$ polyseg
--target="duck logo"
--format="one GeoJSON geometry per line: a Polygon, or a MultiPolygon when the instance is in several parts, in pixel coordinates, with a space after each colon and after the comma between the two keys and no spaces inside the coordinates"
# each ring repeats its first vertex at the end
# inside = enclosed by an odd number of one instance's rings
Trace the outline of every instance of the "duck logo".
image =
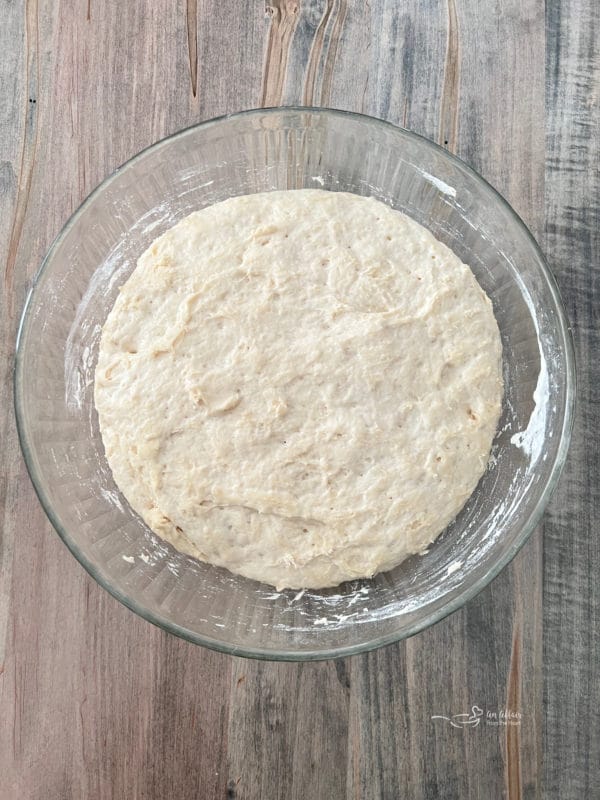
{"type": "Polygon", "coordinates": [[[430,719],[442,719],[447,721],[453,728],[474,728],[479,725],[483,716],[483,710],[476,705],[473,705],[470,713],[466,713],[456,714],[450,717],[443,715],[433,715],[430,719]]]}

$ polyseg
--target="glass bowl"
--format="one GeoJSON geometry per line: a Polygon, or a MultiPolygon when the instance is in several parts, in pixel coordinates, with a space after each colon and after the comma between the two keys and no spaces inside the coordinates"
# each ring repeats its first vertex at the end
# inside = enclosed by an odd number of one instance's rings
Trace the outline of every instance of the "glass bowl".
{"type": "Polygon", "coordinates": [[[376,119],[328,109],[282,108],[251,111],[210,121],[175,134],[138,154],[101,184],[70,219],[48,252],[26,301],[17,344],[15,398],[19,435],[30,475],[46,513],[71,552],[104,588],[142,617],[187,640],[233,654],[284,660],[307,660],[354,654],[412,635],[450,613],[482,589],[517,552],[538,522],[565,460],[573,415],[574,365],[570,334],[554,281],[532,236],[506,202],[475,172],[440,147],[416,135],[376,119]],[[114,483],[103,451],[93,399],[93,381],[100,331],[119,289],[150,242],[190,212],[234,195],[305,186],[374,196],[411,216],[449,246],[470,266],[493,302],[503,341],[504,406],[488,469],[461,513],[424,555],[413,557],[391,572],[321,591],[279,591],[182,555],[152,533],[128,505],[114,483]]]}

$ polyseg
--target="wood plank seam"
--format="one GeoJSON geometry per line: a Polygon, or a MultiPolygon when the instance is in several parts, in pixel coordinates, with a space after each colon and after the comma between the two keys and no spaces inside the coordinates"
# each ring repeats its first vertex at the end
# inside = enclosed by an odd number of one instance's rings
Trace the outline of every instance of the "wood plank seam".
{"type": "Polygon", "coordinates": [[[446,146],[452,152],[456,152],[458,136],[459,101],[461,54],[458,18],[455,0],[447,0],[448,6],[448,20],[446,54],[444,70],[444,78],[440,103],[440,120],[438,138],[439,144],[446,146]]]}
{"type": "Polygon", "coordinates": [[[188,46],[188,53],[190,74],[191,86],[193,98],[197,97],[198,54],[197,39],[197,0],[187,0],[186,9],[186,19],[188,46]]]}

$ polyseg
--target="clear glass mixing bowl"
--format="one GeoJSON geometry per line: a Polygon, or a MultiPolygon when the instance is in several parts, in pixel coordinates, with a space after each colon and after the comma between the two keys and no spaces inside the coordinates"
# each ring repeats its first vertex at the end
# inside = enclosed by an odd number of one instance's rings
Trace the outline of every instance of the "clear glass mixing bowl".
{"type": "Polygon", "coordinates": [[[429,141],[376,119],[332,110],[283,108],[251,111],[203,123],[153,145],[129,161],[96,189],[67,223],[46,257],[26,302],[17,347],[15,394],[19,435],[30,475],[51,522],[74,555],[99,583],[137,614],[190,641],[234,654],[277,659],[315,659],[356,653],[414,634],[460,606],[485,586],[521,547],[539,519],[565,460],[573,415],[574,365],[570,336],[556,285],[532,236],[504,200],[469,167],[429,141]],[[299,187],[314,187],[371,195],[412,216],[453,249],[469,265],[492,300],[503,339],[505,398],[490,465],[464,510],[424,555],[414,557],[391,572],[324,591],[279,591],[184,556],[156,537],[130,508],[113,482],[103,451],[93,400],[93,380],[100,330],[121,286],[147,244],[190,212],[234,195],[299,187]]]}

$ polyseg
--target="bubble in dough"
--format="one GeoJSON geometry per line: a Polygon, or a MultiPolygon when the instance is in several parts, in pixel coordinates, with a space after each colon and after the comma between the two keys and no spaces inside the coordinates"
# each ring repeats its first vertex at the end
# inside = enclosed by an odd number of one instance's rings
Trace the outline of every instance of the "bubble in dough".
{"type": "Polygon", "coordinates": [[[462,509],[485,469],[500,412],[502,393],[500,336],[490,302],[467,265],[421,225],[374,199],[319,190],[296,190],[235,197],[191,214],[155,241],[141,257],[103,326],[95,379],[95,401],[107,459],[119,489],[152,530],[187,554],[278,588],[319,588],[389,570],[412,554],[421,553],[462,509]]]}

